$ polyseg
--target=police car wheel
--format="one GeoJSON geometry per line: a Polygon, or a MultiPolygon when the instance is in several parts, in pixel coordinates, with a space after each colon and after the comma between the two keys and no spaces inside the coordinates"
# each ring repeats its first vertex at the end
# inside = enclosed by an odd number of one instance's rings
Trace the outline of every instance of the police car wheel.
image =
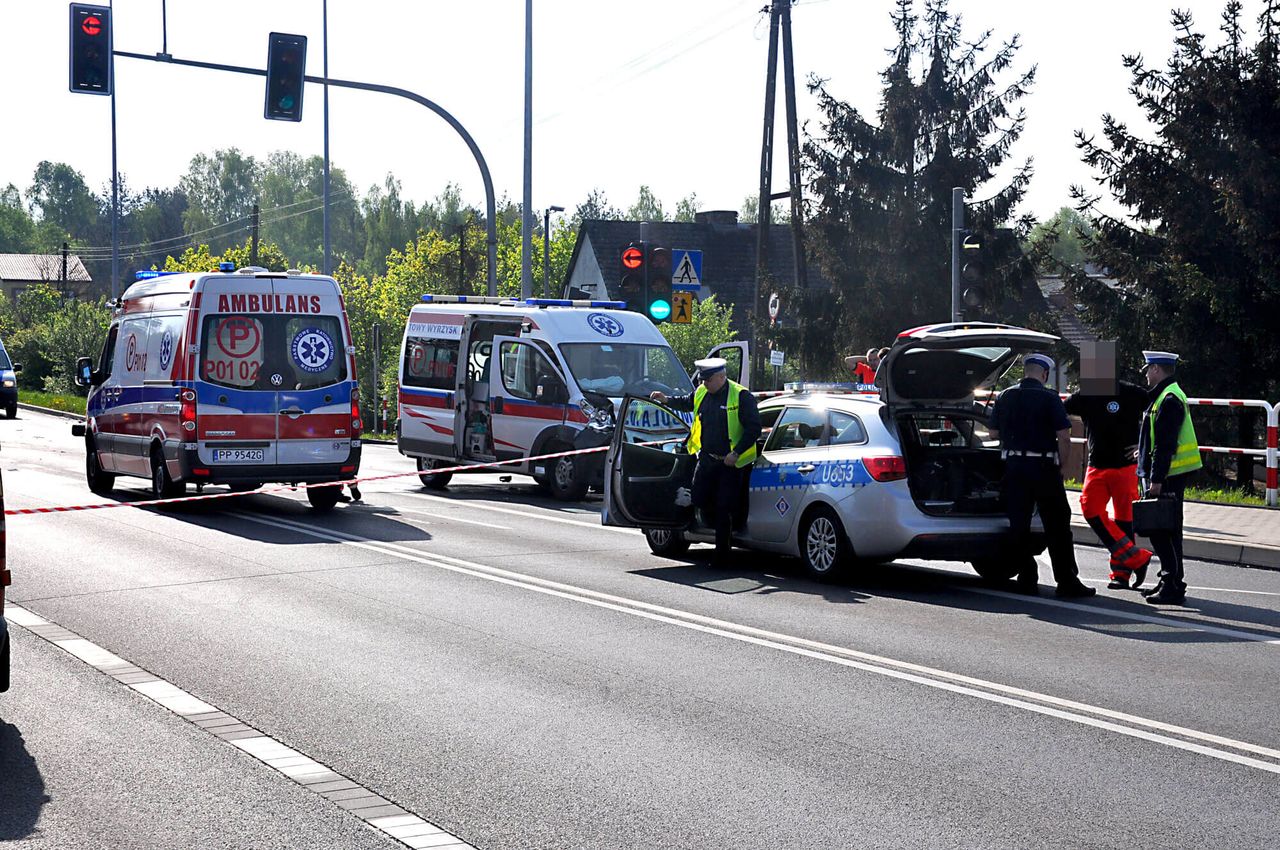
{"type": "Polygon", "coordinates": [[[665,557],[673,557],[681,555],[688,551],[690,544],[681,531],[666,529],[644,529],[643,532],[647,543],[653,554],[665,557]]]}
{"type": "Polygon", "coordinates": [[[98,495],[106,495],[110,493],[114,486],[116,476],[112,473],[105,472],[101,467],[97,452],[92,444],[86,444],[86,482],[91,492],[98,495]]]}
{"type": "Polygon", "coordinates": [[[976,573],[982,578],[989,581],[1006,581],[1015,577],[1018,573],[1018,566],[1014,558],[1002,556],[975,559],[971,564],[976,573]]]}
{"type": "MultiPolygon", "coordinates": [[[[544,479],[545,485],[553,497],[561,501],[578,501],[585,496],[589,482],[585,481],[579,464],[573,456],[552,459],[549,473],[544,479]]],[[[571,447],[562,443],[555,443],[548,446],[546,450],[548,454],[570,451],[571,447]]]]}
{"type": "Polygon", "coordinates": [[[306,489],[308,500],[313,509],[323,512],[330,510],[336,505],[342,493],[342,485],[334,485],[330,486],[313,486],[306,489]]]}
{"type": "Polygon", "coordinates": [[[806,571],[812,576],[824,580],[837,576],[852,558],[851,548],[839,519],[831,509],[819,507],[806,517],[802,525],[799,541],[800,556],[806,571]]]}
{"type": "MultiPolygon", "coordinates": [[[[443,473],[445,474],[423,475],[419,476],[423,486],[429,489],[442,490],[446,488],[452,477],[453,473],[443,473]]],[[[444,466],[443,462],[437,459],[429,458],[417,458],[417,469],[421,472],[444,466]]]]}

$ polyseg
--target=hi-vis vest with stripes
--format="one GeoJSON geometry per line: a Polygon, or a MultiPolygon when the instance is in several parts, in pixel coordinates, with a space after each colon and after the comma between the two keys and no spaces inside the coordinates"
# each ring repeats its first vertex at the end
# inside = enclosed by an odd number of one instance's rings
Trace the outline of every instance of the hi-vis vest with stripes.
{"type": "Polygon", "coordinates": [[[1181,401],[1185,412],[1175,452],[1170,465],[1168,476],[1182,475],[1199,469],[1203,466],[1198,446],[1197,437],[1192,423],[1190,411],[1185,394],[1176,383],[1172,383],[1161,393],[1152,406],[1149,421],[1149,448],[1154,454],[1155,448],[1155,423],[1162,403],[1168,396],[1173,395],[1181,401]]]}
{"type": "MultiPolygon", "coordinates": [[[[739,408],[739,394],[745,389],[736,382],[728,381],[729,391],[726,410],[728,430],[731,448],[739,443],[744,433],[738,414],[739,408]]],[[[697,455],[701,446],[701,422],[698,415],[699,409],[707,394],[705,386],[700,384],[695,391],[693,403],[693,420],[687,444],[688,452],[697,455]]],[[[739,456],[735,467],[743,468],[753,464],[758,453],[754,444],[739,456]]]]}

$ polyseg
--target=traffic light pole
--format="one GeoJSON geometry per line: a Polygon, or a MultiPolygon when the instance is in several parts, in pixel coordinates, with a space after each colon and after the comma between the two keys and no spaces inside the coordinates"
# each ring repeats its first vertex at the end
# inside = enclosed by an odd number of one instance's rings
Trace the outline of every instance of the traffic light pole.
{"type": "MultiPolygon", "coordinates": [[[[498,294],[496,278],[497,256],[496,205],[493,184],[488,167],[476,142],[456,118],[434,102],[413,92],[396,87],[379,84],[335,79],[306,75],[303,79],[308,82],[394,95],[410,100],[431,110],[444,119],[462,138],[472,153],[480,170],[486,196],[488,267],[488,294],[494,297],[498,294]]],[[[121,51],[113,51],[113,56],[267,77],[267,71],[261,69],[121,51]]],[[[113,170],[115,164],[113,143],[113,170]]]]}
{"type": "MultiPolygon", "coordinates": [[[[112,244],[111,283],[111,301],[117,300],[121,294],[119,264],[119,182],[117,146],[116,92],[113,79],[110,101],[111,122],[112,194],[111,236],[112,244]]],[[[114,67],[111,74],[114,76],[114,67]]]]}
{"type": "Polygon", "coordinates": [[[953,322],[961,322],[960,305],[960,296],[961,266],[960,262],[961,244],[965,224],[964,189],[960,187],[954,187],[952,197],[952,240],[951,263],[951,314],[953,322]]]}

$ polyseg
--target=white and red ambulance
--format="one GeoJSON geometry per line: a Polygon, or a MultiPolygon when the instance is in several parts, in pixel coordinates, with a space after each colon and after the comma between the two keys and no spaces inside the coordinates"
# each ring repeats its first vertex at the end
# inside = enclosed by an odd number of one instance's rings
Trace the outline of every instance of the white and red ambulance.
{"type": "MultiPolygon", "coordinates": [[[[398,446],[402,454],[415,458],[420,472],[471,462],[507,461],[608,444],[618,403],[625,395],[646,396],[657,389],[671,396],[692,391],[692,382],[664,337],[646,315],[622,309],[623,303],[549,299],[514,300],[483,297],[423,295],[423,303],[413,306],[404,331],[399,370],[398,446]],[[604,436],[591,442],[592,428],[604,436]]],[[[559,499],[580,499],[590,484],[600,481],[601,455],[578,455],[551,460],[505,464],[500,470],[531,475],[559,499]]],[[[730,361],[731,377],[741,378],[749,361],[745,343],[729,343],[711,352],[730,361]]],[[[450,481],[451,473],[423,474],[423,485],[440,489],[450,481]]]]}
{"type": "MultiPolygon", "coordinates": [[[[266,483],[326,483],[351,479],[359,470],[361,425],[354,352],[340,288],[331,277],[224,266],[219,273],[141,273],[118,301],[100,356],[78,360],[76,382],[89,388],[86,422],[74,430],[85,439],[87,484],[97,494],[110,492],[118,475],[149,479],[156,499],[182,495],[188,483],[229,485],[234,489],[253,489],[266,483]]],[[[326,511],[338,501],[341,486],[307,488],[312,507],[326,511]]]]}

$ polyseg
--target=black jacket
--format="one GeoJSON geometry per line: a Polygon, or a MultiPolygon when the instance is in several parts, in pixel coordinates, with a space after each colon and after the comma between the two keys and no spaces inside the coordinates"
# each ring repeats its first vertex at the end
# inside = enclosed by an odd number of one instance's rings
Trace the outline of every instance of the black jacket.
{"type": "Polygon", "coordinates": [[[1149,391],[1149,405],[1143,417],[1139,451],[1140,477],[1149,482],[1163,484],[1168,476],[1169,468],[1177,449],[1180,432],[1187,412],[1185,407],[1176,396],[1170,395],[1161,405],[1155,419],[1154,434],[1154,445],[1151,444],[1151,426],[1152,408],[1155,401],[1165,389],[1176,382],[1176,376],[1169,376],[1149,391]]]}

